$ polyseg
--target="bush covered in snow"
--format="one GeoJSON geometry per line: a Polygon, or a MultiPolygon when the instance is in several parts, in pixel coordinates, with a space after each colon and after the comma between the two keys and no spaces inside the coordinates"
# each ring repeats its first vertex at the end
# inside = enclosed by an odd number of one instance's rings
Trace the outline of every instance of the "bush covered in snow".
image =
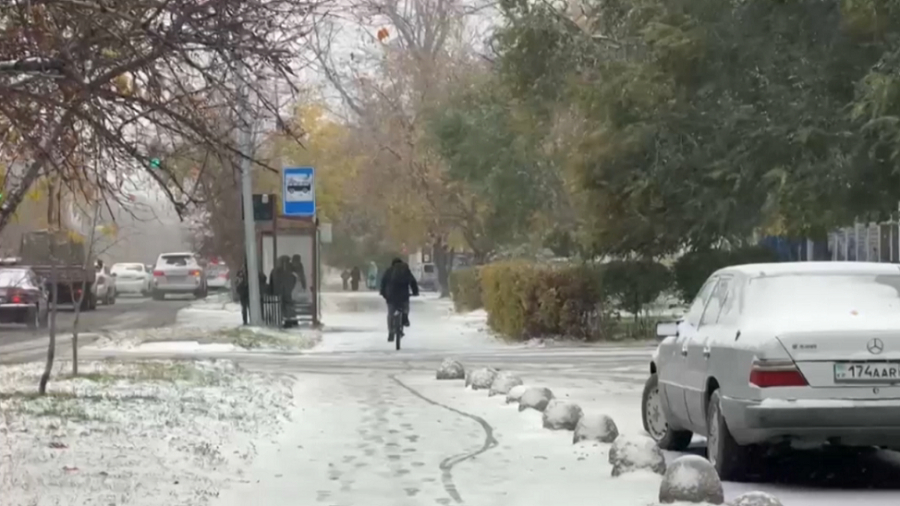
{"type": "Polygon", "coordinates": [[[553,399],[549,402],[543,413],[543,427],[547,429],[556,430],[574,430],[583,413],[581,407],[576,404],[571,402],[553,399]]]}
{"type": "Polygon", "coordinates": [[[719,504],[724,503],[724,497],[722,485],[716,470],[710,462],[704,458],[694,455],[687,455],[678,458],[668,466],[661,484],[659,492],[659,502],[666,504],[681,502],[719,504]]]}
{"type": "Polygon", "coordinates": [[[741,495],[729,502],[729,506],[782,506],[782,502],[774,496],[764,492],[756,491],[751,491],[741,495]]]}
{"type": "Polygon", "coordinates": [[[573,439],[573,443],[577,443],[583,441],[597,441],[605,443],[612,443],[618,437],[619,433],[616,425],[612,418],[602,413],[584,413],[580,418],[575,428],[573,439]]]}
{"type": "Polygon", "coordinates": [[[516,386],[523,385],[522,379],[508,371],[503,371],[496,375],[490,388],[489,396],[502,395],[507,395],[511,388],[516,386]]]}
{"type": "Polygon", "coordinates": [[[466,376],[466,387],[470,387],[474,390],[489,389],[494,379],[498,373],[498,370],[491,368],[481,368],[470,372],[466,376]]]}
{"type": "Polygon", "coordinates": [[[662,475],[666,472],[666,464],[662,452],[654,440],[646,436],[617,437],[610,450],[609,463],[613,465],[612,473],[614,477],[638,470],[646,470],[662,475]]]}
{"type": "Polygon", "coordinates": [[[441,380],[458,380],[465,379],[466,376],[464,366],[459,362],[450,358],[445,358],[436,371],[436,379],[441,380]]]}
{"type": "Polygon", "coordinates": [[[554,397],[553,393],[549,388],[541,387],[528,387],[519,399],[519,411],[523,411],[530,408],[542,412],[545,410],[548,404],[554,397]]]}
{"type": "Polygon", "coordinates": [[[507,394],[506,399],[506,404],[519,403],[522,396],[529,387],[523,384],[521,385],[513,386],[507,394]]]}

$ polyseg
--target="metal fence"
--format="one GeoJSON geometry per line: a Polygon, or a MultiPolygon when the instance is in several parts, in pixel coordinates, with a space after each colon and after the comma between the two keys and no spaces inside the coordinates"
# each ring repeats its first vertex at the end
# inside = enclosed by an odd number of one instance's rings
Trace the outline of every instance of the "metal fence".
{"type": "Polygon", "coordinates": [[[311,300],[296,300],[286,305],[281,296],[262,293],[261,307],[263,323],[268,327],[279,328],[287,328],[297,326],[300,322],[313,324],[313,306],[311,300]]]}
{"type": "Polygon", "coordinates": [[[844,228],[830,233],[828,237],[828,246],[832,260],[841,261],[859,261],[900,263],[900,229],[896,220],[882,223],[857,223],[853,226],[844,228]]]}
{"type": "Polygon", "coordinates": [[[262,294],[261,309],[263,322],[267,327],[282,328],[284,325],[283,304],[280,296],[269,294],[262,294]]]}

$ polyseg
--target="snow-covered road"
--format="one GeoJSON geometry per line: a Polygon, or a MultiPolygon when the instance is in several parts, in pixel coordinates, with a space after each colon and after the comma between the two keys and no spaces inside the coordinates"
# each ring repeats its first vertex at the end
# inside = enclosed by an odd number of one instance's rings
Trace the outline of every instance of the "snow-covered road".
{"type": "MultiPolygon", "coordinates": [[[[652,347],[648,344],[604,346],[543,346],[504,343],[489,336],[483,314],[454,315],[448,302],[428,297],[414,299],[409,334],[398,353],[386,339],[383,302],[372,293],[337,293],[326,296],[325,329],[317,347],[307,350],[221,351],[156,343],[152,348],[83,350],[83,358],[231,358],[246,369],[269,373],[286,373],[296,378],[290,420],[280,433],[253,443],[259,455],[207,504],[233,506],[264,502],[268,505],[416,505],[451,504],[534,506],[555,502],[570,505],[646,506],[658,502],[660,476],[641,472],[612,479],[607,443],[572,443],[572,432],[543,430],[539,412],[520,412],[500,396],[488,397],[487,392],[467,390],[461,381],[436,381],[434,372],[443,358],[453,357],[469,368],[491,366],[519,374],[528,385],[550,387],[558,398],[578,403],[585,411],[611,415],[623,436],[641,435],[640,396],[652,347]]],[[[751,489],[772,492],[787,506],[842,505],[851,500],[866,506],[895,505],[900,499],[900,459],[892,452],[863,455],[799,454],[771,463],[758,484],[724,483],[726,502],[751,489]]],[[[233,325],[240,321],[232,305],[185,310],[178,320],[193,327],[233,325]]],[[[695,453],[703,454],[702,441],[696,441],[695,453]]],[[[668,454],[669,462],[680,455],[668,454]]]]}

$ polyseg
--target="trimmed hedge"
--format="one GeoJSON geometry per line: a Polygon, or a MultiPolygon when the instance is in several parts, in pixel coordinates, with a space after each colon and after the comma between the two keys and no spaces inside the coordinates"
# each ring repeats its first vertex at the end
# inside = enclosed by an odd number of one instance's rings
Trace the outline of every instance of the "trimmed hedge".
{"type": "Polygon", "coordinates": [[[540,265],[522,261],[512,261],[492,264],[481,268],[482,294],[483,303],[488,315],[488,324],[494,331],[514,339],[526,339],[530,337],[560,335],[585,339],[595,337],[602,331],[603,301],[599,270],[588,266],[562,266],[540,265]]]}
{"type": "Polygon", "coordinates": [[[689,252],[677,260],[673,268],[676,290],[683,301],[690,302],[696,295],[703,284],[710,275],[720,269],[732,265],[778,262],[778,255],[770,249],[762,246],[752,246],[733,250],[709,249],[689,252]]]}
{"type": "Polygon", "coordinates": [[[480,267],[469,267],[453,270],[449,276],[449,287],[455,310],[459,312],[473,311],[483,307],[482,298],[482,287],[481,282],[480,267]]]}

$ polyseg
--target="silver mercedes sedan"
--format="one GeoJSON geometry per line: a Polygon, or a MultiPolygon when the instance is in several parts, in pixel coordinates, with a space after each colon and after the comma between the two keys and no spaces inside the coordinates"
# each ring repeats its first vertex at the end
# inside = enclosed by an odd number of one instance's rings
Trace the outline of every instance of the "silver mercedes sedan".
{"type": "Polygon", "coordinates": [[[838,446],[900,448],[900,265],[854,262],[798,262],[790,263],[741,265],[718,270],[706,281],[685,315],[675,323],[661,323],[656,330],[661,342],[653,356],[642,400],[643,428],[666,450],[684,450],[695,434],[707,437],[707,456],[724,480],[741,480],[753,463],[759,450],[773,446],[797,447],[838,446]]]}

